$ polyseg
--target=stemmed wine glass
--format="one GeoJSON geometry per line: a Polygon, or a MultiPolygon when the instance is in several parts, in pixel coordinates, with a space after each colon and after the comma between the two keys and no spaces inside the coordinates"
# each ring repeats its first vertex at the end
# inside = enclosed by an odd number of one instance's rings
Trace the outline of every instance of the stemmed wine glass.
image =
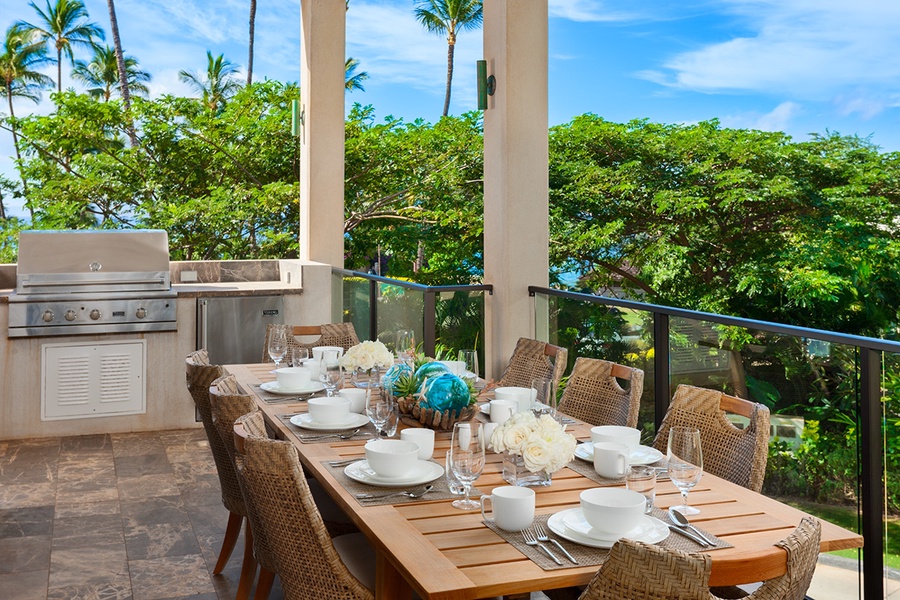
{"type": "Polygon", "coordinates": [[[469,498],[472,483],[481,475],[485,464],[485,443],[484,430],[481,422],[474,421],[454,424],[450,452],[450,464],[454,474],[464,488],[464,499],[455,500],[451,505],[456,508],[466,510],[474,510],[482,508],[480,501],[469,498]]]}
{"type": "Polygon", "coordinates": [[[412,367],[412,363],[415,358],[415,338],[413,330],[403,329],[397,331],[396,340],[395,351],[399,360],[404,363],[408,364],[412,367]]]}
{"type": "Polygon", "coordinates": [[[393,398],[389,391],[375,386],[366,388],[366,412],[369,419],[375,427],[379,437],[386,436],[385,427],[392,417],[394,406],[393,398]]]}
{"type": "Polygon", "coordinates": [[[688,505],[687,499],[688,493],[700,480],[703,470],[703,464],[700,433],[699,429],[674,425],[669,432],[667,455],[668,465],[668,475],[675,486],[680,490],[682,497],[682,505],[671,507],[686,515],[699,514],[699,510],[688,505]]]}
{"type": "Polygon", "coordinates": [[[285,327],[281,325],[274,325],[271,329],[269,333],[267,352],[275,364],[275,371],[279,368],[281,361],[283,360],[288,348],[287,332],[285,327]]]}
{"type": "Polygon", "coordinates": [[[323,354],[322,358],[319,362],[319,379],[326,388],[326,395],[329,397],[333,396],[336,389],[342,377],[342,373],[337,354],[333,352],[327,352],[323,354]]]}

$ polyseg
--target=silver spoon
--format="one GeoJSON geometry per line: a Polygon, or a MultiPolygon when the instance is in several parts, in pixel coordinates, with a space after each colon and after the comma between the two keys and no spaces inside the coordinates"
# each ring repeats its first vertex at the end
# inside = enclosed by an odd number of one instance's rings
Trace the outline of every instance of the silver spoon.
{"type": "Polygon", "coordinates": [[[434,486],[430,484],[416,490],[406,490],[382,494],[376,494],[362,493],[354,495],[356,498],[362,500],[375,500],[399,496],[405,496],[414,499],[420,498],[421,497],[433,490],[434,486]]]}
{"type": "Polygon", "coordinates": [[[679,511],[673,508],[669,508],[669,516],[673,523],[679,527],[689,529],[702,539],[709,547],[716,546],[706,535],[690,523],[686,516],[679,511]]]}

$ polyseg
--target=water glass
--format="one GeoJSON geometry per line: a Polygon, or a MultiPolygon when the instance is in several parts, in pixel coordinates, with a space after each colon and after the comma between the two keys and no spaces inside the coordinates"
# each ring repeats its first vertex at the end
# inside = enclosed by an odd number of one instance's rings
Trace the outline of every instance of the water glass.
{"type": "Polygon", "coordinates": [[[376,430],[379,437],[391,437],[396,430],[397,422],[394,413],[393,399],[392,395],[385,390],[373,387],[366,389],[366,413],[376,430]]]}
{"type": "Polygon", "coordinates": [[[534,378],[531,383],[531,387],[533,391],[533,410],[536,416],[543,414],[548,414],[555,417],[556,409],[556,404],[552,391],[553,389],[552,380],[548,378],[534,378]]]}
{"type": "Polygon", "coordinates": [[[469,498],[472,484],[482,473],[485,463],[485,449],[486,445],[482,424],[476,421],[454,424],[450,452],[451,468],[455,476],[464,486],[464,498],[456,500],[452,503],[453,507],[464,510],[479,510],[481,506],[480,501],[469,498]]]}
{"type": "Polygon", "coordinates": [[[267,351],[270,358],[275,364],[275,369],[278,369],[282,360],[283,360],[288,349],[287,331],[285,325],[273,325],[269,332],[267,351]]]}
{"type": "Polygon", "coordinates": [[[458,480],[453,472],[451,452],[448,449],[445,456],[445,475],[450,493],[457,495],[462,495],[464,492],[464,485],[458,480]]]}
{"type": "Polygon", "coordinates": [[[397,331],[396,337],[395,352],[399,361],[412,365],[415,358],[416,349],[415,336],[413,330],[402,329],[397,331]]]}
{"type": "Polygon", "coordinates": [[[325,387],[327,396],[333,396],[335,391],[339,386],[342,379],[342,372],[337,356],[327,352],[319,363],[319,380],[325,387]]]}
{"type": "Polygon", "coordinates": [[[703,470],[703,464],[700,433],[699,429],[680,426],[675,426],[670,429],[667,450],[668,474],[672,482],[679,490],[682,496],[682,505],[672,507],[686,515],[699,514],[699,510],[688,505],[687,499],[688,493],[700,480],[703,470]]]}
{"type": "Polygon", "coordinates": [[[648,515],[651,511],[655,500],[656,483],[657,479],[657,470],[653,468],[645,466],[631,466],[626,475],[626,485],[627,489],[636,491],[642,494],[646,500],[646,507],[644,512],[648,515]]]}
{"type": "Polygon", "coordinates": [[[458,352],[457,360],[465,362],[465,372],[464,376],[473,377],[473,375],[476,380],[479,376],[479,369],[477,351],[473,349],[463,349],[458,352]]]}
{"type": "Polygon", "coordinates": [[[290,352],[290,364],[295,367],[299,367],[304,366],[304,362],[309,359],[309,349],[305,347],[294,347],[290,352]]]}

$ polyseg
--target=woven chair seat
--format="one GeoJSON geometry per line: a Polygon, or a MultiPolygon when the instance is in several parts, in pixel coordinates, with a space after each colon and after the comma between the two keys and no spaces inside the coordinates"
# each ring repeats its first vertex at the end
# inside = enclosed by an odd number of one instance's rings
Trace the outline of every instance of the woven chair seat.
{"type": "Polygon", "coordinates": [[[643,391],[644,372],[639,369],[627,367],[603,360],[583,357],[579,357],[575,362],[558,407],[559,411],[593,425],[617,425],[637,428],[641,398],[643,391]],[[616,377],[628,378],[629,384],[627,389],[622,388],[616,377]]]}
{"type": "Polygon", "coordinates": [[[554,394],[566,368],[567,362],[567,349],[540,341],[523,337],[519,339],[508,364],[498,382],[498,386],[509,386],[530,388],[534,379],[545,378],[552,380],[554,394]]]}
{"type": "MultiPolygon", "coordinates": [[[[346,350],[361,343],[351,322],[324,324],[318,326],[292,326],[293,335],[288,338],[288,350],[291,351],[295,348],[306,348],[310,349],[322,346],[333,346],[340,347],[346,350]],[[310,335],[319,335],[319,338],[309,343],[304,343],[297,340],[296,336],[308,336],[310,335]]],[[[268,353],[268,344],[270,333],[275,326],[270,324],[267,328],[262,351],[262,362],[273,362],[268,353]]]]}
{"type": "Polygon", "coordinates": [[[656,436],[653,446],[665,454],[667,448],[669,429],[674,426],[696,427],[700,432],[705,471],[757,492],[762,489],[768,455],[769,427],[769,411],[765,406],[725,394],[719,391],[685,385],[679,385],[656,436]],[[722,407],[749,418],[750,424],[744,429],[739,429],[728,420],[722,407]]]}

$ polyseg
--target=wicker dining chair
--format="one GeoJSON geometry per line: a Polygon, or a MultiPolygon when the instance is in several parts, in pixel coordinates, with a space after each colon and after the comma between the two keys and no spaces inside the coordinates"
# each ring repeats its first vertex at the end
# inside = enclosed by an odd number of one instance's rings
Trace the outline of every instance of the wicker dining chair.
{"type": "MultiPolygon", "coordinates": [[[[292,326],[292,335],[288,341],[288,348],[306,348],[310,349],[321,346],[333,346],[342,347],[345,351],[360,342],[352,323],[334,323],[311,326],[292,326]],[[301,342],[295,338],[304,336],[320,336],[315,341],[308,343],[301,342]]],[[[270,333],[275,325],[271,324],[267,326],[262,355],[262,362],[273,362],[268,353],[268,344],[270,333]]]]}
{"type": "Polygon", "coordinates": [[[229,374],[215,380],[208,390],[213,419],[218,435],[225,446],[236,473],[239,486],[243,496],[247,519],[243,563],[235,600],[244,600],[248,597],[255,578],[257,565],[261,568],[253,600],[266,600],[270,594],[276,573],[276,566],[268,541],[262,528],[258,513],[248,493],[244,480],[237,468],[241,458],[238,454],[234,442],[234,423],[244,417],[256,417],[245,421],[254,434],[260,437],[268,437],[263,416],[252,397],[239,392],[234,376],[229,374]]]}
{"type": "Polygon", "coordinates": [[[616,425],[637,428],[641,397],[643,392],[644,372],[640,369],[624,366],[613,362],[585,357],[578,357],[575,362],[558,407],[559,411],[587,423],[594,425],[616,425]],[[627,390],[621,386],[617,379],[628,380],[627,390]]]}
{"type": "Polygon", "coordinates": [[[291,443],[254,435],[248,430],[235,426],[236,444],[243,446],[244,456],[238,467],[261,520],[261,526],[269,540],[286,600],[373,600],[375,553],[363,535],[358,533],[331,538],[312,497],[296,450],[291,443]]]}
{"type": "Polygon", "coordinates": [[[673,426],[684,426],[700,429],[705,471],[757,492],[761,490],[765,475],[768,452],[770,417],[768,407],[726,394],[718,391],[681,384],[677,389],[652,445],[665,454],[667,448],[669,429],[673,426]],[[727,419],[726,412],[740,415],[749,419],[749,426],[740,430],[727,419]]]}
{"type": "Polygon", "coordinates": [[[552,380],[554,394],[566,368],[567,362],[567,349],[540,341],[524,337],[519,339],[508,364],[498,382],[498,386],[510,386],[530,388],[534,379],[539,378],[547,378],[552,380]]]}
{"type": "MultiPolygon", "coordinates": [[[[706,553],[689,554],[678,550],[622,539],[615,543],[607,559],[584,591],[577,598],[581,600],[724,600],[708,587],[712,558],[706,553]]],[[[787,552],[786,574],[762,583],[758,589],[748,594],[737,588],[727,588],[731,593],[726,598],[743,598],[747,600],[802,600],[809,587],[818,559],[821,524],[811,517],[804,517],[798,527],[786,538],[775,544],[787,552]]],[[[576,597],[576,587],[550,591],[544,592],[553,600],[576,597]]]]}
{"type": "Polygon", "coordinates": [[[221,573],[228,561],[237,542],[246,513],[243,496],[239,486],[233,463],[213,421],[210,405],[209,388],[213,381],[221,377],[224,371],[220,365],[211,365],[206,350],[199,350],[190,354],[186,359],[186,383],[204,427],[216,468],[220,484],[222,502],[229,514],[225,535],[213,573],[217,574],[221,573]]]}

